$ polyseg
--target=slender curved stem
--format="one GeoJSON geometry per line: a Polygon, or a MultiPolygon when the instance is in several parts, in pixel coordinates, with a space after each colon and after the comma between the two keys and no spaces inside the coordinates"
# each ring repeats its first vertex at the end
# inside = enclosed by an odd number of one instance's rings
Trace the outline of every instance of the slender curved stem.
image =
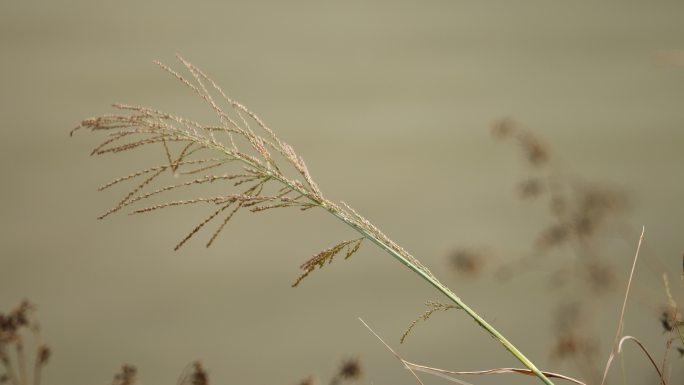
{"type": "MultiPolygon", "coordinates": [[[[158,142],[169,134],[177,141],[184,142],[224,154],[227,158],[242,162],[250,168],[256,170],[262,186],[266,181],[273,180],[280,182],[291,191],[300,194],[296,199],[303,197],[309,200],[308,207],[321,207],[349,226],[421,277],[446,296],[498,341],[524,365],[547,385],[554,385],[534,364],[498,331],[465,303],[415,258],[383,234],[373,225],[360,216],[349,207],[345,209],[324,198],[316,184],[312,179],[302,159],[296,155],[291,147],[279,141],[272,132],[254,114],[224,96],[244,121],[241,111],[253,118],[272,138],[273,142],[255,135],[245,120],[246,129],[235,128],[234,131],[250,142],[252,149],[260,154],[264,162],[239,151],[231,140],[233,147],[227,147],[216,141],[213,135],[201,135],[196,129],[201,125],[154,110],[138,107],[119,106],[120,108],[138,111],[143,115],[134,115],[128,118],[119,116],[100,117],[84,121],[78,128],[104,129],[121,128],[124,134],[131,133],[125,129],[131,126],[142,126],[142,131],[131,131],[135,133],[158,135],[122,146],[102,150],[96,153],[120,152],[146,144],[158,142]],[[291,180],[282,173],[266,148],[268,146],[274,147],[301,174],[303,180],[291,180]],[[187,127],[187,129],[180,129],[164,122],[168,118],[187,127]],[[149,117],[149,121],[140,117],[149,117]]],[[[162,67],[191,88],[217,111],[221,120],[227,119],[227,115],[218,108],[202,83],[200,78],[208,78],[191,65],[181,59],[197,80],[201,88],[195,87],[174,71],[162,65],[162,67]]],[[[112,212],[138,199],[128,200],[131,196],[154,178],[157,174],[132,191],[112,212]]],[[[222,93],[217,85],[213,86],[222,93]]],[[[168,148],[164,147],[168,157],[168,148]]],[[[230,122],[237,127],[236,123],[230,122]]]]}
{"type": "Polygon", "coordinates": [[[554,385],[530,360],[496,329],[465,303],[445,285],[405,256],[400,253],[391,246],[358,224],[354,219],[350,218],[330,205],[325,201],[319,201],[313,198],[310,193],[293,184],[292,182],[249,160],[227,152],[225,148],[209,143],[204,143],[208,147],[213,148],[250,166],[258,168],[283,184],[309,198],[315,204],[325,209],[334,216],[375,244],[421,277],[446,296],[455,304],[468,314],[474,321],[496,339],[524,365],[534,373],[545,385],[554,385]]]}
{"type": "Polygon", "coordinates": [[[554,384],[520,351],[497,330],[466,304],[446,286],[402,255],[385,243],[359,226],[352,220],[342,214],[332,209],[328,209],[329,212],[368,239],[417,274],[450,299],[454,303],[463,310],[480,326],[496,339],[512,354],[524,365],[529,369],[543,382],[548,385],[554,384]]]}

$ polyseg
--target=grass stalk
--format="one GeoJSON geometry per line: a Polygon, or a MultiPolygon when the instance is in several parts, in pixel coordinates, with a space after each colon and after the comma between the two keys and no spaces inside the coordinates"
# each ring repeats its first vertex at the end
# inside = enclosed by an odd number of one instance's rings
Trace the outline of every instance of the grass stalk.
{"type": "MultiPolygon", "coordinates": [[[[383,250],[414,272],[443,294],[475,321],[478,325],[487,331],[490,335],[496,339],[517,359],[530,370],[544,383],[548,385],[554,384],[536,367],[532,361],[528,358],[495,328],[470,307],[458,296],[429,272],[414,263],[415,258],[408,258],[359,224],[358,222],[338,210],[335,205],[330,205],[327,201],[318,202],[305,191],[283,178],[267,170],[263,170],[273,178],[278,180],[290,188],[307,197],[315,204],[324,209],[383,250]]],[[[239,156],[235,158],[251,167],[259,167],[253,161],[239,156]]],[[[233,157],[235,155],[225,151],[219,146],[214,146],[214,149],[222,152],[227,156],[233,157]]]]}
{"type": "MultiPolygon", "coordinates": [[[[150,108],[115,104],[116,109],[127,111],[131,115],[107,115],[85,120],[75,129],[84,128],[109,134],[109,138],[97,147],[94,155],[112,154],[152,145],[162,145],[169,165],[149,168],[116,180],[107,186],[158,170],[132,190],[119,203],[102,217],[165,191],[217,179],[228,180],[228,176],[214,178],[210,175],[187,183],[170,186],[146,194],[142,191],[165,170],[169,170],[179,177],[187,174],[178,169],[193,162],[187,159],[192,155],[209,152],[212,160],[218,153],[225,158],[218,160],[222,164],[234,160],[244,164],[241,173],[247,172],[249,178],[236,182],[234,186],[244,183],[252,186],[240,194],[162,203],[133,211],[138,214],[176,205],[213,203],[220,206],[178,244],[178,248],[232,204],[236,205],[235,210],[242,209],[258,212],[273,208],[294,207],[304,210],[316,207],[324,209],[383,250],[422,278],[447,297],[499,342],[515,357],[543,382],[548,385],[553,384],[533,363],[498,331],[434,276],[428,268],[384,234],[375,226],[342,201],[342,207],[325,198],[310,174],[303,160],[253,113],[240,104],[228,98],[218,85],[194,65],[178,57],[193,78],[194,83],[164,64],[157,64],[194,92],[213,109],[221,123],[220,127],[203,125],[150,108]],[[264,193],[264,185],[278,182],[282,187],[276,195],[269,196],[264,193]],[[216,93],[233,109],[225,112],[214,99],[216,93]],[[242,139],[250,153],[240,150],[234,137],[242,139]],[[216,140],[216,133],[227,135],[230,140],[225,143],[216,140]],[[172,156],[173,144],[184,145],[178,155],[172,156]],[[287,164],[297,176],[292,177],[283,170],[287,164]],[[283,165],[273,157],[272,151],[286,160],[283,165]],[[261,130],[263,137],[254,132],[257,128],[261,130]],[[120,143],[135,138],[132,142],[120,143]]],[[[321,267],[350,243],[346,241],[320,253],[303,265],[309,270],[296,282],[294,286],[315,267],[321,267]]],[[[358,249],[357,245],[347,251],[347,258],[358,249]]],[[[224,224],[232,217],[233,211],[225,219],[224,224]]],[[[211,239],[223,229],[222,224],[211,239]]],[[[214,167],[210,164],[200,172],[214,167]]]]}
{"type": "Polygon", "coordinates": [[[535,366],[533,362],[529,359],[495,328],[470,307],[460,298],[431,274],[427,274],[424,270],[415,265],[414,263],[374,236],[358,226],[340,213],[332,210],[329,210],[333,215],[348,225],[382,249],[422,278],[452,301],[457,306],[461,309],[492,336],[498,340],[510,353],[529,369],[543,382],[548,385],[554,384],[535,366]]]}

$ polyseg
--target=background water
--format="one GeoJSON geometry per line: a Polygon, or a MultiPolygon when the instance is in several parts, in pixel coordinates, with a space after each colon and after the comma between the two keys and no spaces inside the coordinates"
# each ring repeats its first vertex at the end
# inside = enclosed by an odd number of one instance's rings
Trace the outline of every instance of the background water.
{"type": "MultiPolygon", "coordinates": [[[[665,339],[657,323],[657,306],[664,301],[659,275],[667,270],[676,280],[681,270],[684,181],[682,174],[684,135],[684,26],[682,1],[522,2],[407,1],[89,2],[63,1],[5,1],[0,7],[0,174],[2,178],[0,228],[0,308],[7,310],[23,297],[37,303],[45,337],[55,352],[44,383],[106,384],[122,362],[135,363],[145,384],[173,384],[187,363],[200,358],[210,370],[214,384],[294,384],[310,373],[328,379],[344,356],[359,356],[365,368],[364,384],[413,383],[395,359],[356,320],[360,315],[395,347],[404,328],[423,310],[422,302],[440,297],[428,286],[374,247],[311,276],[297,289],[289,289],[301,262],[320,249],[353,235],[323,213],[283,211],[261,216],[239,216],[210,250],[198,238],[176,253],[171,249],[204,214],[182,209],[133,218],[123,215],[96,221],[125,191],[95,193],[97,185],[142,167],[145,157],[88,158],[97,139],[84,133],[71,140],[67,132],[85,117],[109,112],[109,103],[120,102],[156,106],[193,117],[211,117],[211,112],[150,62],[155,58],[172,64],[178,52],[206,70],[233,96],[256,112],[305,158],[315,178],[330,198],[347,201],[414,254],[544,368],[577,374],[575,367],[548,359],[552,305],[559,300],[548,286],[554,262],[542,263],[518,279],[503,284],[486,274],[473,280],[449,270],[448,252],[464,246],[488,246],[503,260],[521,251],[549,220],[542,206],[516,200],[513,185],[528,174],[515,147],[491,140],[490,125],[499,118],[510,117],[547,139],[562,166],[587,179],[607,182],[628,190],[634,207],[627,221],[633,229],[646,225],[646,243],[627,320],[627,332],[638,335],[660,356],[665,339]]],[[[421,326],[399,350],[407,359],[453,369],[480,369],[518,364],[462,314],[453,311],[421,326]]],[[[601,365],[606,357],[619,309],[619,292],[601,297],[596,308],[596,324],[602,336],[601,365]]],[[[623,285],[636,244],[636,234],[626,241],[607,235],[607,247],[623,285]]],[[[656,380],[643,358],[630,349],[626,369],[638,382],[656,380]]],[[[477,383],[526,383],[530,379],[488,378],[477,383]]],[[[681,376],[681,360],[673,369],[681,376]]]]}

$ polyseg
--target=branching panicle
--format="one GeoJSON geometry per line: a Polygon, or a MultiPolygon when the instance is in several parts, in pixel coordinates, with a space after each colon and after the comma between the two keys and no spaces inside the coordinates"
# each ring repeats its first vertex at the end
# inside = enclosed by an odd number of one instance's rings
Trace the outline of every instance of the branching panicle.
{"type": "MultiPolygon", "coordinates": [[[[415,258],[346,204],[342,207],[327,199],[313,178],[304,161],[291,146],[281,141],[259,117],[241,104],[229,98],[217,84],[196,66],[179,57],[180,61],[192,77],[188,79],[165,64],[155,63],[191,90],[215,112],[218,123],[203,124],[147,107],[117,104],[112,107],[123,112],[119,115],[106,115],[84,120],[71,133],[83,129],[106,134],[107,138],[94,149],[93,155],[118,154],[139,148],[159,147],[167,163],[137,171],[106,184],[101,189],[130,181],[134,186],[117,205],[99,218],[103,218],[133,204],[145,205],[134,209],[132,213],[147,213],[168,207],[192,205],[198,203],[214,207],[206,218],[196,226],[176,245],[178,249],[213,221],[223,219],[206,245],[211,245],[230,219],[241,209],[257,212],[280,208],[295,207],[303,211],[314,208],[322,208],[360,234],[361,238],[342,242],[315,255],[302,266],[303,273],[292,286],[296,286],[315,269],[331,262],[334,256],[346,249],[346,259],[358,250],[362,239],[368,239],[429,283],[453,301],[548,385],[550,381],[521,353],[497,331],[466,305],[415,258]],[[243,184],[250,186],[243,192],[223,191],[210,198],[163,199],[167,192],[197,185],[233,178],[233,186],[225,186],[225,190],[233,190],[243,184]],[[179,181],[171,185],[152,187],[153,182],[167,171],[179,181]],[[215,170],[233,166],[241,163],[241,171],[210,174],[215,170]],[[198,178],[187,175],[206,173],[198,178]]],[[[534,154],[536,161],[543,160],[543,154],[534,154]]]]}
{"type": "MultiPolygon", "coordinates": [[[[98,218],[102,219],[131,205],[133,214],[148,213],[169,207],[192,205],[200,203],[217,205],[204,220],[197,225],[175,246],[177,250],[210,223],[227,211],[222,221],[207,243],[209,247],[236,212],[243,208],[255,213],[281,208],[294,207],[305,210],[322,206],[365,236],[383,244],[399,257],[407,260],[425,274],[434,278],[428,269],[385,235],[376,227],[345,204],[343,208],[326,199],[311,175],[302,157],[297,154],[292,146],[280,140],[272,130],[255,114],[239,103],[229,98],[217,84],[196,66],[179,57],[186,70],[192,75],[189,79],[164,64],[156,62],[161,68],[176,78],[208,104],[217,115],[218,123],[203,124],[151,108],[124,104],[113,104],[114,108],[131,114],[110,114],[83,120],[72,132],[81,129],[107,132],[107,139],[93,149],[92,155],[116,154],[142,147],[159,146],[167,163],[136,171],[101,186],[100,191],[125,182],[136,183],[117,204],[98,218]],[[229,192],[212,197],[193,197],[177,200],[164,199],[165,193],[217,181],[232,181],[233,188],[246,184],[249,188],[237,194],[229,192]],[[164,186],[151,187],[165,172],[169,172],[180,181],[164,186]],[[213,174],[212,171],[229,167],[234,161],[241,164],[241,171],[213,174]],[[264,194],[264,189],[272,184],[281,184],[275,195],[264,194]],[[228,135],[227,145],[216,138],[218,134],[228,135]],[[183,180],[186,176],[203,173],[203,176],[183,180]],[[220,104],[220,99],[231,108],[224,110],[220,104]],[[239,137],[247,146],[237,146],[239,137]],[[281,164],[272,154],[280,154],[281,164]],[[289,164],[291,172],[286,173],[289,164]],[[258,129],[265,135],[260,136],[258,129]]],[[[353,254],[358,248],[361,242],[350,245],[353,254]]]]}
{"type": "Polygon", "coordinates": [[[303,272],[292,285],[292,287],[298,286],[301,281],[317,268],[322,268],[326,263],[328,264],[332,263],[334,257],[346,248],[345,260],[349,258],[359,249],[364,238],[359,238],[357,239],[343,241],[332,247],[321,251],[308,260],[300,266],[303,272]]]}
{"type": "Polygon", "coordinates": [[[253,113],[240,104],[232,100],[205,74],[191,63],[179,58],[194,80],[190,80],[164,64],[156,63],[163,69],[178,79],[212,107],[218,117],[219,124],[205,125],[151,108],[116,103],[113,107],[132,114],[114,114],[86,119],[73,131],[84,128],[93,131],[107,131],[107,138],[92,151],[92,155],[115,154],[150,145],[159,145],[168,163],[144,169],[114,180],[99,188],[103,190],[123,182],[139,180],[135,186],[112,208],[98,218],[102,219],[134,203],[149,202],[148,206],[135,208],[131,213],[146,213],[169,207],[205,202],[221,206],[193,229],[176,247],[180,247],[223,211],[238,201],[206,245],[211,244],[233,214],[241,208],[249,208],[253,213],[275,208],[296,207],[304,209],[326,205],[327,201],[312,178],[304,162],[289,145],[285,144],[253,113]],[[194,198],[179,200],[150,201],[169,191],[214,182],[220,180],[233,181],[233,188],[247,183],[249,188],[239,194],[231,193],[210,198],[194,198]],[[177,178],[200,173],[208,173],[200,177],[153,189],[148,189],[157,178],[168,171],[177,178]],[[228,165],[233,161],[241,162],[243,172],[225,172],[221,174],[210,174],[214,170],[228,165]],[[286,165],[278,165],[271,150],[282,155],[284,159],[299,176],[294,178],[285,174],[286,165]],[[262,195],[266,184],[272,181],[283,185],[281,190],[276,196],[262,195]],[[233,111],[224,111],[209,90],[217,92],[233,111]],[[229,137],[229,144],[224,144],[217,140],[215,133],[226,133],[229,137]],[[249,145],[245,148],[237,148],[235,137],[240,137],[249,145]],[[261,138],[254,129],[259,128],[266,134],[261,138]]]}

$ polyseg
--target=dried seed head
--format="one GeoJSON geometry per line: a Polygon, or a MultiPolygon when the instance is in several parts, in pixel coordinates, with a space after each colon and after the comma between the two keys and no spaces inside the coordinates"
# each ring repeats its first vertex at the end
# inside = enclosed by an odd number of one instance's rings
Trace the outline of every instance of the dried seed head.
{"type": "Polygon", "coordinates": [[[123,364],[119,372],[115,375],[113,380],[112,385],[132,385],[136,383],[136,379],[137,371],[136,367],[128,364],[123,364]]]}
{"type": "Polygon", "coordinates": [[[339,370],[338,375],[341,378],[345,380],[352,381],[360,379],[362,375],[362,369],[359,359],[354,358],[344,360],[339,370]]]}
{"type": "Polygon", "coordinates": [[[43,366],[47,364],[51,355],[51,349],[47,346],[45,345],[41,345],[38,349],[37,360],[37,364],[43,366]]]}
{"type": "Polygon", "coordinates": [[[198,361],[193,364],[193,372],[191,378],[191,385],[208,385],[209,383],[208,376],[207,372],[199,361],[198,361]]]}
{"type": "Polygon", "coordinates": [[[676,327],[684,326],[684,320],[675,307],[669,305],[664,307],[659,318],[659,320],[664,331],[665,332],[670,332],[674,331],[676,327]]]}
{"type": "Polygon", "coordinates": [[[28,301],[24,300],[8,314],[4,314],[0,313],[0,343],[2,343],[17,340],[20,329],[26,327],[30,327],[30,317],[29,313],[36,308],[28,301]]]}

